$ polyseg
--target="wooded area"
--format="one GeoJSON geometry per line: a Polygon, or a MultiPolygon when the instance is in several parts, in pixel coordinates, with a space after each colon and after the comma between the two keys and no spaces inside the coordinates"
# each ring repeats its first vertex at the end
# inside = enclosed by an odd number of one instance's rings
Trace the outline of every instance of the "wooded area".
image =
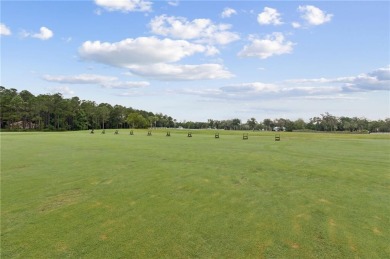
{"type": "Polygon", "coordinates": [[[1,129],[12,130],[73,130],[123,128],[141,128],[156,127],[201,129],[250,130],[281,130],[292,131],[297,130],[367,132],[390,132],[390,117],[383,120],[369,120],[365,118],[352,117],[336,117],[327,112],[317,117],[310,118],[309,123],[300,118],[294,121],[283,118],[273,119],[267,118],[260,121],[255,118],[251,118],[244,122],[237,118],[229,120],[218,120],[210,119],[206,122],[178,121],[170,116],[159,113],[155,114],[150,112],[120,105],[113,105],[106,103],[98,103],[88,100],[81,100],[77,97],[65,98],[60,94],[41,94],[36,96],[26,90],[19,91],[13,88],[8,89],[0,85],[0,121],[1,129]]]}

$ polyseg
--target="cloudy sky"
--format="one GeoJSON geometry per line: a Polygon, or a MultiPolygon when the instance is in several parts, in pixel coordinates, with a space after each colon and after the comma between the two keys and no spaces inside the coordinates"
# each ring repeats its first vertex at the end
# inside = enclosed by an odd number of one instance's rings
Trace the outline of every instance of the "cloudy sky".
{"type": "Polygon", "coordinates": [[[260,121],[266,118],[308,119],[326,112],[339,116],[363,116],[370,119],[383,119],[390,116],[390,1],[194,1],[178,0],[167,1],[129,0],[31,1],[3,0],[1,4],[0,38],[1,42],[1,73],[0,84],[5,87],[31,91],[34,95],[61,92],[65,98],[77,96],[82,99],[121,105],[170,115],[179,120],[196,120],[240,118],[244,120],[254,117],[260,121]]]}

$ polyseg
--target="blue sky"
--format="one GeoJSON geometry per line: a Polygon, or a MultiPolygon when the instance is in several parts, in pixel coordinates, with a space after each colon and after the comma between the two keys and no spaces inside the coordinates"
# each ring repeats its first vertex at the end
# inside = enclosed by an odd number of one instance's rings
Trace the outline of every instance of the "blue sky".
{"type": "Polygon", "coordinates": [[[209,119],[224,119],[239,118],[244,120],[254,117],[260,121],[266,118],[308,119],[326,112],[339,116],[356,116],[371,119],[383,119],[390,116],[390,1],[168,1],[116,0],[66,1],[16,1],[6,0],[1,2],[1,85],[20,90],[30,90],[34,95],[61,92],[65,98],[77,96],[84,100],[91,100],[167,114],[179,120],[205,121],[209,119]]]}

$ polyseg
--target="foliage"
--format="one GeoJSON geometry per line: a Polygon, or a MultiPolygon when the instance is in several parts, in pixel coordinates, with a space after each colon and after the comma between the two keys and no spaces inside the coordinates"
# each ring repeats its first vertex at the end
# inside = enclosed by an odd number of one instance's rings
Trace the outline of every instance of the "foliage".
{"type": "Polygon", "coordinates": [[[179,122],[170,116],[159,113],[154,113],[117,105],[113,106],[107,103],[98,104],[93,101],[81,100],[77,97],[66,99],[60,94],[45,94],[36,96],[25,90],[18,93],[17,89],[0,87],[0,123],[1,129],[20,130],[70,130],[126,128],[132,127],[137,128],[173,128],[182,127],[188,129],[205,129],[244,130],[258,130],[271,131],[277,129],[282,129],[286,131],[305,130],[321,131],[372,132],[390,132],[390,118],[371,121],[365,118],[351,117],[337,117],[327,112],[311,119],[307,123],[301,118],[294,121],[284,118],[271,119],[267,118],[260,121],[253,117],[249,119],[244,123],[238,118],[223,120],[210,119],[206,122],[199,122],[187,121],[179,122]]]}
{"type": "Polygon", "coordinates": [[[0,87],[0,125],[2,129],[19,130],[73,130],[123,128],[127,128],[133,124],[128,122],[129,114],[137,114],[138,118],[136,125],[137,127],[144,128],[149,125],[149,118],[153,117],[155,127],[173,127],[173,117],[161,114],[155,114],[146,111],[129,108],[119,105],[113,106],[107,103],[98,104],[93,101],[85,100],[81,100],[77,97],[66,99],[60,94],[43,94],[36,96],[25,90],[19,92],[15,89],[7,89],[4,87],[0,87]]]}
{"type": "Polygon", "coordinates": [[[132,124],[132,128],[147,128],[149,124],[148,120],[144,118],[141,114],[137,113],[130,113],[127,118],[127,121],[131,126],[132,124]]]}

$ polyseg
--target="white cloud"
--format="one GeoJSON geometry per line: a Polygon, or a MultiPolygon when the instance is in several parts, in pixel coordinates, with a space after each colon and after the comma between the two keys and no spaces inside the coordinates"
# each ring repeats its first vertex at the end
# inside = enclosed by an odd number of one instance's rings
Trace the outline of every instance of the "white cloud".
{"type": "Polygon", "coordinates": [[[316,7],[311,5],[307,5],[305,6],[300,6],[299,5],[298,10],[301,14],[301,18],[305,20],[309,25],[320,25],[331,21],[333,14],[328,14],[316,7]]]}
{"type": "Polygon", "coordinates": [[[133,12],[137,11],[142,12],[148,12],[152,10],[152,2],[144,0],[95,0],[95,4],[109,11],[119,11],[127,13],[128,12],[133,12]]]}
{"type": "Polygon", "coordinates": [[[46,40],[51,38],[54,35],[52,31],[49,29],[45,27],[41,27],[40,30],[40,32],[38,33],[33,34],[32,37],[37,38],[42,40],[46,40]]]}
{"type": "Polygon", "coordinates": [[[183,17],[178,17],[162,15],[156,17],[151,21],[149,25],[151,29],[152,33],[159,35],[172,37],[176,39],[195,40],[199,43],[216,44],[224,45],[240,39],[239,35],[233,32],[230,32],[231,25],[227,24],[214,24],[211,20],[207,19],[194,19],[193,21],[189,21],[183,17]]]}
{"type": "Polygon", "coordinates": [[[189,65],[178,65],[170,64],[158,63],[151,65],[136,65],[129,67],[132,73],[149,78],[160,80],[174,81],[177,80],[201,80],[224,79],[228,79],[234,76],[220,64],[211,64],[189,65]]]}
{"type": "Polygon", "coordinates": [[[356,92],[377,91],[390,91],[390,67],[385,68],[381,68],[374,71],[370,73],[364,74],[359,75],[355,77],[348,78],[343,86],[343,90],[347,92],[350,91],[356,92]]]}
{"type": "Polygon", "coordinates": [[[258,14],[257,21],[262,25],[280,25],[284,23],[281,20],[281,14],[275,9],[267,7],[265,7],[263,11],[263,12],[258,14]]]}
{"type": "Polygon", "coordinates": [[[47,81],[59,83],[64,84],[96,84],[108,88],[125,89],[132,88],[145,87],[150,85],[149,82],[143,81],[121,81],[116,77],[103,76],[99,75],[91,74],[79,74],[81,75],[66,76],[62,75],[56,76],[48,75],[44,75],[42,78],[47,81]]]}
{"type": "Polygon", "coordinates": [[[37,38],[43,40],[47,40],[53,37],[54,33],[49,29],[46,27],[41,27],[39,33],[33,33],[27,32],[23,30],[20,34],[23,37],[28,37],[37,38]]]}
{"type": "Polygon", "coordinates": [[[7,36],[12,34],[10,29],[5,24],[1,23],[0,24],[0,35],[2,35],[7,36]]]}
{"type": "Polygon", "coordinates": [[[99,41],[92,42],[90,41],[84,42],[79,49],[79,54],[82,59],[93,61],[109,65],[128,69],[130,73],[153,79],[162,80],[189,80],[220,79],[229,78],[234,76],[220,64],[202,64],[194,65],[172,64],[180,61],[184,58],[189,57],[200,52],[208,57],[219,53],[218,49],[213,46],[206,46],[198,44],[194,44],[184,40],[159,39],[154,37],[141,37],[134,39],[126,39],[119,42],[111,43],[103,43],[99,41]]]}
{"type": "Polygon", "coordinates": [[[216,47],[212,46],[206,46],[206,53],[205,51],[206,56],[214,56],[220,53],[219,51],[216,47]]]}
{"type": "Polygon", "coordinates": [[[202,90],[186,90],[181,93],[185,94],[198,95],[206,98],[210,98],[228,100],[265,100],[287,98],[291,98],[302,97],[306,98],[313,97],[321,97],[323,100],[325,96],[333,96],[336,94],[340,96],[342,91],[340,87],[318,87],[304,86],[306,87],[290,85],[283,82],[279,83],[250,82],[252,83],[243,83],[230,85],[211,90],[210,89],[202,90]]]}
{"type": "Polygon", "coordinates": [[[186,57],[199,53],[203,53],[207,51],[207,49],[204,45],[194,44],[184,40],[158,39],[154,37],[141,37],[134,39],[126,39],[119,42],[112,43],[96,41],[94,42],[88,41],[83,43],[79,50],[80,57],[86,60],[90,60],[119,67],[128,67],[135,64],[137,65],[142,64],[142,65],[158,63],[169,63],[176,62],[186,57]]]}
{"type": "Polygon", "coordinates": [[[321,87],[324,85],[329,85],[336,86],[344,92],[355,92],[378,91],[386,91],[390,90],[390,66],[387,67],[380,68],[373,71],[369,73],[365,73],[355,76],[346,77],[330,78],[303,79],[287,80],[286,83],[304,86],[306,85],[310,85],[314,87],[321,87]]]}
{"type": "Polygon", "coordinates": [[[79,54],[82,59],[89,60],[117,67],[127,68],[133,74],[139,75],[144,77],[161,80],[189,80],[220,79],[229,78],[234,76],[221,65],[217,64],[205,64],[193,65],[171,64],[182,60],[183,58],[191,56],[197,53],[202,53],[208,56],[217,54],[218,50],[212,46],[205,46],[198,44],[194,44],[184,40],[158,39],[154,37],[143,37],[134,39],[126,39],[119,42],[111,43],[102,43],[98,41],[93,42],[87,41],[79,48],[79,54]]]}
{"type": "Polygon", "coordinates": [[[292,22],[291,24],[293,28],[300,28],[301,26],[302,25],[298,22],[292,22]]]}
{"type": "Polygon", "coordinates": [[[234,9],[230,8],[226,7],[228,8],[225,8],[221,14],[221,17],[224,18],[229,18],[233,15],[236,15],[237,13],[238,12],[234,9]]]}
{"type": "Polygon", "coordinates": [[[368,73],[361,74],[357,76],[348,77],[328,78],[300,79],[287,80],[273,83],[255,82],[234,84],[221,87],[217,89],[186,89],[181,92],[183,94],[196,95],[206,98],[228,100],[261,100],[284,99],[288,98],[293,99],[297,98],[301,99],[324,100],[347,100],[358,99],[360,97],[352,94],[356,92],[381,91],[390,91],[390,66],[381,68],[368,73]]]}
{"type": "Polygon", "coordinates": [[[379,80],[384,80],[382,81],[390,80],[390,64],[389,66],[375,70],[372,72],[368,73],[369,76],[375,77],[379,80]]]}
{"type": "Polygon", "coordinates": [[[286,41],[283,34],[278,32],[268,35],[261,39],[251,37],[251,44],[244,47],[238,54],[239,57],[257,57],[263,59],[265,59],[275,55],[279,55],[291,53],[295,44],[289,41],[286,41]]]}

